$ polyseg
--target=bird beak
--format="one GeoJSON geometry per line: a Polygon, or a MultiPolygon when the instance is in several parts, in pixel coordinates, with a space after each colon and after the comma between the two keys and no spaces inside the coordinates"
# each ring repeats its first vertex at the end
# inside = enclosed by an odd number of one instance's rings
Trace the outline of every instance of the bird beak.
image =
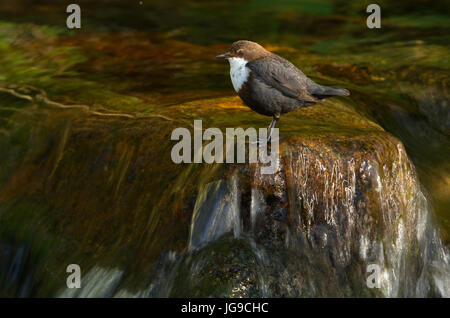
{"type": "Polygon", "coordinates": [[[230,57],[229,53],[228,52],[220,55],[217,55],[216,58],[222,58],[226,59],[230,57]]]}

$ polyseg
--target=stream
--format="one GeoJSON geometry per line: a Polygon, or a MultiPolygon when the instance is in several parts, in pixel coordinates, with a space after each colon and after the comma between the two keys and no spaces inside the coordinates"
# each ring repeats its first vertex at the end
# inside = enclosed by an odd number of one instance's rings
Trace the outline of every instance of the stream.
{"type": "Polygon", "coordinates": [[[365,4],[336,0],[298,1],[194,1],[77,1],[82,9],[82,29],[70,30],[65,27],[65,1],[0,0],[0,297],[450,297],[450,188],[449,35],[449,9],[425,2],[378,1],[383,11],[381,29],[367,29],[365,4]],[[280,157],[275,174],[262,174],[262,164],[173,163],[171,131],[182,126],[193,132],[193,121],[201,119],[204,128],[268,127],[270,119],[250,111],[234,93],[229,77],[229,65],[214,58],[237,39],[249,39],[290,60],[315,81],[324,85],[347,88],[351,96],[331,98],[322,104],[297,110],[280,118],[280,157]],[[66,288],[67,265],[78,264],[81,269],[81,289],[66,288]],[[369,286],[370,268],[378,270],[375,288],[369,286]]]}

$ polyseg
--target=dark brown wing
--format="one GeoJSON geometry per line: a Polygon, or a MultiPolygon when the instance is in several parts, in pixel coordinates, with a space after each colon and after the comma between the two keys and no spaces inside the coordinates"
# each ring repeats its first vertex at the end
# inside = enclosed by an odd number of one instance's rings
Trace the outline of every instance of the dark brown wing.
{"type": "Polygon", "coordinates": [[[246,65],[259,80],[281,92],[285,96],[303,101],[316,103],[321,101],[309,92],[308,88],[313,82],[302,72],[290,62],[274,54],[273,55],[249,62],[246,65]]]}

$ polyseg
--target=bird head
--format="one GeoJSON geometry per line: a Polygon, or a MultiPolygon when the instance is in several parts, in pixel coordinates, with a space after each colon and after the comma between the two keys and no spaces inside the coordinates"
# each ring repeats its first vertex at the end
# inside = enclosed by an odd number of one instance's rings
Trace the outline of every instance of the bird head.
{"type": "Polygon", "coordinates": [[[234,58],[242,58],[248,62],[257,59],[271,53],[265,50],[262,46],[255,42],[244,40],[240,40],[235,42],[231,46],[229,51],[223,54],[216,56],[216,58],[223,58],[227,59],[234,58]]]}

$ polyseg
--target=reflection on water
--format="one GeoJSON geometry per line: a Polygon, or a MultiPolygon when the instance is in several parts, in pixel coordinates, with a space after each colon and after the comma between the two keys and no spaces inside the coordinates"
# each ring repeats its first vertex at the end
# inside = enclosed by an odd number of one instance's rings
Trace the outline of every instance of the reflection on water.
{"type": "Polygon", "coordinates": [[[238,179],[234,174],[228,181],[211,182],[200,188],[192,217],[189,249],[179,254],[170,252],[162,256],[154,272],[147,276],[147,283],[134,291],[120,287],[119,281],[126,281],[122,270],[92,268],[88,274],[89,283],[78,292],[63,290],[60,296],[95,297],[146,297],[229,296],[233,297],[366,296],[405,297],[450,296],[450,255],[433,224],[431,210],[402,147],[398,145],[394,161],[381,167],[372,158],[356,159],[336,159],[330,154],[321,160],[306,148],[298,154],[294,147],[291,158],[285,163],[290,167],[283,167],[273,176],[262,175],[259,167],[252,173],[249,190],[245,173],[238,179]],[[366,289],[365,272],[369,264],[380,265],[380,290],[366,289]],[[275,193],[258,188],[267,183],[279,186],[275,193]],[[293,220],[289,227],[284,227],[286,217],[293,220]],[[243,199],[250,193],[250,202],[243,199]],[[289,208],[283,203],[289,199],[289,208]],[[250,214],[245,212],[250,204],[250,214]],[[256,213],[255,208],[265,212],[256,213]]]}
{"type": "MultiPolygon", "coordinates": [[[[0,295],[60,295],[61,285],[57,273],[65,273],[63,264],[68,257],[84,263],[88,277],[100,282],[68,296],[180,295],[171,285],[180,281],[179,275],[209,274],[218,268],[206,255],[211,249],[245,272],[251,265],[258,269],[243,275],[210,278],[220,286],[221,279],[238,280],[242,285],[233,285],[233,295],[291,295],[289,290],[301,290],[302,295],[320,295],[326,279],[309,266],[316,263],[327,274],[356,252],[362,262],[346,275],[359,280],[364,260],[385,253],[387,268],[382,295],[448,295],[448,260],[428,212],[434,209],[442,238],[448,243],[450,233],[449,97],[449,34],[448,4],[429,1],[378,1],[383,10],[381,30],[368,30],[365,25],[365,6],[370,3],[335,0],[227,1],[97,1],[78,1],[82,9],[82,30],[69,31],[65,27],[65,1],[20,0],[0,2],[0,112],[0,152],[5,155],[0,158],[0,213],[1,221],[0,295]],[[274,209],[274,196],[267,199],[261,189],[250,186],[244,191],[236,184],[243,180],[215,167],[179,167],[167,162],[169,132],[200,117],[212,127],[265,126],[268,119],[245,111],[237,99],[222,98],[234,95],[228,75],[228,65],[213,58],[236,39],[250,39],[287,58],[321,84],[349,88],[351,96],[282,118],[280,134],[286,136],[318,136],[338,140],[353,152],[355,148],[347,137],[380,135],[379,125],[402,141],[423,187],[404,176],[394,185],[394,167],[381,173],[383,160],[355,161],[378,194],[363,204],[378,202],[384,224],[389,224],[391,245],[367,232],[354,247],[344,246],[332,255],[317,255],[304,246],[323,243],[330,230],[314,224],[317,209],[324,208],[321,222],[346,227],[333,233],[346,233],[351,224],[338,219],[337,200],[345,207],[342,216],[349,220],[355,217],[356,177],[348,176],[344,190],[335,181],[314,192],[309,187],[304,169],[317,158],[301,154],[291,188],[285,194],[292,210],[289,219],[282,208],[274,209]],[[303,238],[291,228],[283,238],[283,246],[295,245],[306,254],[299,258],[277,254],[275,265],[266,264],[272,250],[258,240],[257,232],[271,212],[283,222],[296,223],[309,237],[303,238]],[[42,102],[42,89],[54,103],[83,105],[98,113],[120,113],[131,117],[90,116],[76,108],[61,113],[54,104],[42,102]],[[411,260],[407,250],[414,250],[424,264],[409,281],[395,278],[418,268],[404,268],[411,260]],[[224,238],[221,244],[199,249],[233,228],[234,236],[224,238]],[[406,186],[403,198],[392,199],[393,188],[406,186]],[[308,268],[318,276],[302,289],[308,268]],[[301,274],[283,264],[287,260],[306,269],[301,274]],[[236,219],[237,200],[250,202],[236,219]],[[397,215],[391,211],[410,211],[410,218],[389,219],[397,215]],[[227,255],[232,246],[239,246],[243,254],[227,255]],[[152,272],[143,283],[139,273],[152,272]],[[375,122],[363,124],[357,115],[375,122]],[[330,193],[340,193],[334,200],[330,193]]],[[[333,274],[330,283],[337,295],[350,295],[337,286],[349,286],[355,294],[363,290],[333,274]]],[[[327,173],[339,178],[356,168],[351,165],[340,171],[331,165],[327,173]]],[[[214,287],[183,282],[182,286],[207,293],[214,287]]],[[[271,228],[269,236],[278,235],[278,229],[271,228]]],[[[362,143],[360,152],[372,152],[362,143]]],[[[338,242],[345,243],[349,238],[339,237],[338,242]]]]}

